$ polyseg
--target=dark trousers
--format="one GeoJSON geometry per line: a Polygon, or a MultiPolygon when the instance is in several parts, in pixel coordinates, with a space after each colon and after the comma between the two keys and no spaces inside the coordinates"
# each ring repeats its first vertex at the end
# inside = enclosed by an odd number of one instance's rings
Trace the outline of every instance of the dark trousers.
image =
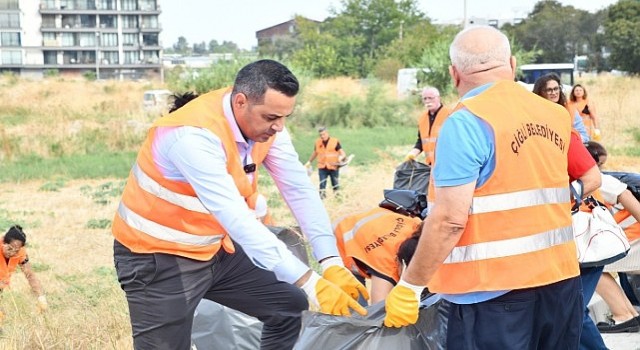
{"type": "Polygon", "coordinates": [[[484,349],[488,350],[505,349],[533,350],[560,349],[567,350],[578,349],[581,329],[583,312],[582,290],[579,276],[546,286],[516,290],[494,299],[474,304],[451,304],[447,332],[447,348],[458,350],[484,349]]]}
{"type": "Polygon", "coordinates": [[[320,194],[323,199],[326,195],[325,191],[327,183],[327,178],[329,178],[334,192],[337,192],[339,189],[339,169],[334,170],[330,170],[325,168],[318,169],[319,177],[319,184],[320,194]]]}
{"type": "Polygon", "coordinates": [[[209,299],[257,318],[264,323],[261,340],[261,349],[291,349],[298,337],[301,326],[301,311],[309,307],[304,291],[290,284],[278,281],[274,273],[255,266],[237,243],[235,254],[228,254],[222,249],[209,261],[198,261],[173,255],[159,253],[151,254],[139,254],[133,252],[115,240],[114,245],[114,260],[119,282],[126,295],[129,307],[135,349],[149,349],[186,350],[190,348],[192,323],[195,309],[202,298],[209,299]]]}
{"type": "Polygon", "coordinates": [[[589,315],[589,310],[587,306],[592,297],[595,292],[596,286],[602,274],[604,266],[580,268],[580,275],[583,291],[583,313],[582,330],[580,340],[580,350],[606,350],[607,348],[601,335],[597,327],[589,315]]]}

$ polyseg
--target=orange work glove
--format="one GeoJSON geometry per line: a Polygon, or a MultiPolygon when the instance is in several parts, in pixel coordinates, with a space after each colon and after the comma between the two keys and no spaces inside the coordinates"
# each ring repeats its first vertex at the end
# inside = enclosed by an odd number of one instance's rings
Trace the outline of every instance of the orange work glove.
{"type": "Polygon", "coordinates": [[[356,301],[361,293],[364,299],[369,300],[369,294],[366,287],[356,279],[354,275],[349,270],[344,267],[341,257],[331,257],[322,261],[321,265],[323,272],[323,277],[338,286],[356,301]]]}
{"type": "Polygon", "coordinates": [[[401,279],[399,283],[391,290],[385,301],[385,307],[386,315],[384,321],[384,325],[388,327],[401,327],[417,323],[419,312],[419,307],[420,297],[424,287],[412,285],[401,279]]]}
{"type": "Polygon", "coordinates": [[[601,141],[601,130],[596,128],[597,129],[593,129],[593,140],[596,141],[601,141]]]}
{"type": "Polygon", "coordinates": [[[352,309],[361,315],[366,316],[367,310],[365,309],[337,286],[321,277],[313,271],[311,276],[305,284],[301,287],[307,295],[310,305],[311,310],[333,315],[346,316],[350,315],[350,309],[352,309]]]}

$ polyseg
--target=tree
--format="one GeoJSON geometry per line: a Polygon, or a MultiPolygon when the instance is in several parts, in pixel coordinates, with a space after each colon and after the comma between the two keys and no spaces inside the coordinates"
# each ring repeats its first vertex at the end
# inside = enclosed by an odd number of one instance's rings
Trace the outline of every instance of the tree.
{"type": "Polygon", "coordinates": [[[194,43],[192,52],[196,55],[202,55],[207,54],[207,46],[205,42],[203,41],[200,43],[194,43]]]}
{"type": "Polygon", "coordinates": [[[177,41],[173,46],[174,51],[177,53],[182,54],[187,54],[190,52],[190,48],[188,43],[185,37],[184,36],[180,36],[177,41]]]}
{"type": "Polygon", "coordinates": [[[526,51],[540,51],[538,58],[538,63],[560,62],[572,62],[575,55],[591,53],[594,49],[596,33],[598,24],[593,22],[593,15],[583,10],[576,9],[572,6],[565,6],[554,0],[544,0],[537,3],[532,11],[525,20],[516,25],[503,26],[503,30],[516,39],[526,51]]]}
{"type": "Polygon", "coordinates": [[[607,41],[606,45],[610,48],[611,54],[609,58],[612,67],[635,74],[640,74],[640,2],[633,0],[622,0],[608,8],[608,14],[604,24],[607,41]]]}

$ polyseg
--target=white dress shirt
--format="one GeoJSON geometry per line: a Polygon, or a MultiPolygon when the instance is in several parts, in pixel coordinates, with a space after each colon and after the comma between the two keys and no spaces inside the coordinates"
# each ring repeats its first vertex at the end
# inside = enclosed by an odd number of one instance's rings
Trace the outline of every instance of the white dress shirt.
{"type": "MultiPolygon", "coordinates": [[[[236,187],[232,177],[226,170],[226,156],[223,145],[219,137],[206,129],[189,126],[161,127],[156,130],[156,137],[152,146],[154,162],[165,178],[189,183],[204,206],[226,230],[232,239],[240,245],[257,266],[274,272],[279,280],[292,283],[298,280],[309,268],[292,254],[285,245],[261,223],[257,220],[236,187]]],[[[284,129],[276,137],[263,163],[313,248],[315,258],[319,260],[331,256],[339,256],[334,235],[331,229],[330,220],[317,191],[311,182],[294,148],[288,131],[284,129]]],[[[240,131],[232,112],[229,93],[223,97],[224,112],[233,132],[243,165],[253,163],[250,153],[254,142],[245,140],[240,131]]],[[[251,182],[253,174],[247,174],[251,182]]]]}

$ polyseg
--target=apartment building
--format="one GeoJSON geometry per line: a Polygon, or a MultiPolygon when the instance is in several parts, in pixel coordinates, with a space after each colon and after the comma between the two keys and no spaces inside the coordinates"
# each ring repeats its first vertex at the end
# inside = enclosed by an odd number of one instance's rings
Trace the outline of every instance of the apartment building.
{"type": "Polygon", "coordinates": [[[160,39],[161,26],[158,19],[161,12],[157,0],[0,0],[0,72],[10,71],[25,76],[41,76],[49,70],[54,70],[62,74],[82,74],[93,71],[99,79],[131,79],[160,75],[162,50],[160,39]]]}

